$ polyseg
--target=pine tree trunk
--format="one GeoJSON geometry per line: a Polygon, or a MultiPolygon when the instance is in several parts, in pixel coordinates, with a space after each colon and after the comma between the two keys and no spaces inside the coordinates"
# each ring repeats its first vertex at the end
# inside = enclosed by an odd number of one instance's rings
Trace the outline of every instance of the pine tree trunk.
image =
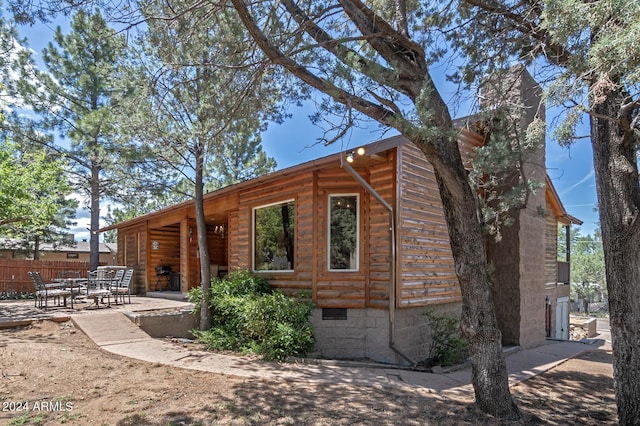
{"type": "Polygon", "coordinates": [[[640,424],[640,259],[639,255],[640,235],[638,216],[640,209],[640,193],[636,152],[638,140],[630,129],[630,112],[626,113],[620,110],[620,105],[627,104],[626,93],[614,90],[608,93],[606,99],[593,107],[594,113],[591,117],[591,130],[595,173],[605,261],[614,359],[614,377],[619,423],[623,425],[640,424]]]}
{"type": "Polygon", "coordinates": [[[99,233],[98,235],[100,216],[100,185],[99,178],[100,166],[92,161],[91,171],[90,194],[90,239],[89,237],[90,253],[89,266],[91,271],[96,271],[99,265],[99,233]]]}
{"type": "Polygon", "coordinates": [[[457,145],[457,141],[452,139],[434,144],[427,142],[417,144],[432,162],[434,167],[445,214],[457,274],[463,299],[462,306],[461,329],[469,345],[472,365],[472,383],[474,388],[476,402],[481,410],[499,418],[517,420],[522,416],[509,391],[507,369],[490,289],[490,283],[488,278],[486,253],[476,197],[469,184],[457,145]],[[435,146],[438,151],[437,156],[429,155],[429,145],[435,146]]]}
{"type": "Polygon", "coordinates": [[[37,234],[34,238],[34,257],[33,255],[34,260],[40,260],[40,236],[38,235],[37,234]]]}
{"type": "Polygon", "coordinates": [[[202,154],[196,154],[196,160],[195,183],[195,208],[198,249],[200,264],[200,284],[202,292],[202,302],[200,320],[200,330],[207,330],[211,328],[211,317],[209,305],[209,292],[211,280],[210,273],[210,261],[207,237],[207,228],[204,213],[204,190],[203,173],[204,167],[202,154]]]}

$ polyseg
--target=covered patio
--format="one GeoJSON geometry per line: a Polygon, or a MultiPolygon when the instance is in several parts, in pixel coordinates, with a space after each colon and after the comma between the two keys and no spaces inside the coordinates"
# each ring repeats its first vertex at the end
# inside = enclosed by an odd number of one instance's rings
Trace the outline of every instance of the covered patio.
{"type": "MultiPolygon", "coordinates": [[[[137,272],[133,292],[142,296],[148,292],[187,293],[190,289],[200,285],[200,266],[197,237],[197,230],[193,202],[186,202],[171,207],[159,215],[152,213],[145,216],[143,220],[137,220],[131,227],[119,228],[118,247],[120,251],[117,256],[121,262],[135,268],[137,272]]],[[[232,197],[223,197],[214,203],[205,201],[205,217],[212,276],[223,276],[228,271],[229,257],[229,210],[234,205],[232,197]]],[[[113,228],[107,226],[102,232],[113,228]]]]}

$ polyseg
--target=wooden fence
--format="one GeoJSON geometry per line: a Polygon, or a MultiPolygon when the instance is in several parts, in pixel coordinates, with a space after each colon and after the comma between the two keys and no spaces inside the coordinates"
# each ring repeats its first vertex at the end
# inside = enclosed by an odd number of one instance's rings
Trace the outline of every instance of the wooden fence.
{"type": "Polygon", "coordinates": [[[34,293],[33,285],[28,275],[28,271],[36,271],[40,272],[45,282],[49,282],[65,271],[79,271],[82,277],[86,277],[89,266],[89,262],[80,262],[58,261],[11,259],[0,259],[0,295],[7,294],[13,294],[34,293]]]}

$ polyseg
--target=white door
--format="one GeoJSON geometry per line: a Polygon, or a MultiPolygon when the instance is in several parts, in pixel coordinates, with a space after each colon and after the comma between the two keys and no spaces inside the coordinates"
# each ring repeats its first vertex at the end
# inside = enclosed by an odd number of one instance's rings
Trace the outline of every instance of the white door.
{"type": "Polygon", "coordinates": [[[567,340],[569,339],[569,322],[568,301],[568,297],[562,297],[557,299],[556,304],[556,330],[555,337],[556,339],[567,340]]]}

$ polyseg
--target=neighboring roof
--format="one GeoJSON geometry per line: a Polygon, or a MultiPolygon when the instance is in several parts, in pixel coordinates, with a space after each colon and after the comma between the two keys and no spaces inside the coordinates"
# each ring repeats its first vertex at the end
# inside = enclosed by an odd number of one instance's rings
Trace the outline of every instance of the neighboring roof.
{"type": "MultiPolygon", "coordinates": [[[[40,245],[40,251],[61,252],[69,252],[90,253],[90,243],[87,241],[76,242],[74,245],[64,245],[58,244],[54,245],[49,243],[44,243],[40,245]]],[[[99,245],[99,253],[117,253],[117,243],[105,243],[101,242],[99,245]]]]}
{"type": "MultiPolygon", "coordinates": [[[[60,243],[55,244],[49,243],[41,243],[39,247],[39,251],[44,252],[67,252],[90,253],[90,243],[86,241],[74,242],[73,245],[64,245],[60,243]]],[[[21,250],[25,248],[19,244],[18,240],[9,238],[0,239],[0,250],[21,250]]],[[[99,243],[99,253],[117,253],[117,243],[99,243]]]]}

